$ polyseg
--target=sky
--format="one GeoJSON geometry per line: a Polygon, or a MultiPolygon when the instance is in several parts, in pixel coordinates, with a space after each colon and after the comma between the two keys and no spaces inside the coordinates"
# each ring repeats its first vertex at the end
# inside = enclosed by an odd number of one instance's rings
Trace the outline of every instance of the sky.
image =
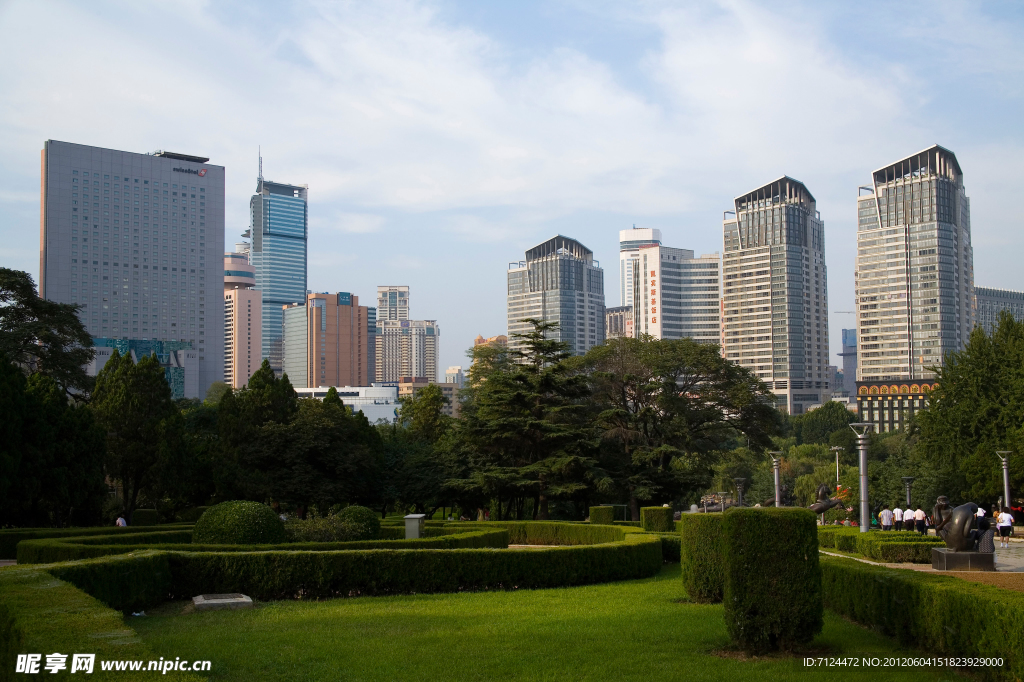
{"type": "Polygon", "coordinates": [[[226,250],[231,250],[246,227],[261,149],[266,179],[309,186],[309,289],[352,292],[372,306],[377,285],[409,285],[413,318],[437,320],[441,329],[440,368],[462,364],[474,338],[506,333],[505,272],[527,249],[560,233],[591,247],[605,270],[606,305],[618,305],[618,231],[632,226],[662,229],[664,244],[701,253],[722,251],[722,215],[737,197],[786,174],[806,183],[825,222],[832,362],[839,365],[840,329],[852,326],[857,186],[871,183],[871,171],[938,143],[957,154],[970,200],[976,285],[1023,290],[1024,211],[1019,208],[1024,182],[1024,5],[1014,3],[926,2],[613,2],[564,0],[501,2],[280,2],[179,0],[175,2],[0,0],[0,202],[0,265],[39,273],[40,150],[47,138],[142,153],[161,149],[202,156],[226,168],[226,250]]]}

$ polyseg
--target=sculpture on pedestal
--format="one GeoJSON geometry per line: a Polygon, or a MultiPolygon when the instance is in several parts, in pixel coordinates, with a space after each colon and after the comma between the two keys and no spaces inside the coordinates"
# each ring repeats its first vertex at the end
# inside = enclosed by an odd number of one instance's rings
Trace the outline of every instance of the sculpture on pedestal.
{"type": "Polygon", "coordinates": [[[808,507],[816,514],[821,514],[834,507],[841,505],[844,502],[838,498],[828,498],[829,489],[825,484],[820,484],[817,490],[817,501],[808,507]]]}
{"type": "Polygon", "coordinates": [[[977,504],[969,503],[950,509],[946,496],[939,496],[933,512],[936,533],[946,544],[947,550],[957,552],[969,552],[974,550],[975,538],[972,532],[973,522],[978,509],[977,504]]]}

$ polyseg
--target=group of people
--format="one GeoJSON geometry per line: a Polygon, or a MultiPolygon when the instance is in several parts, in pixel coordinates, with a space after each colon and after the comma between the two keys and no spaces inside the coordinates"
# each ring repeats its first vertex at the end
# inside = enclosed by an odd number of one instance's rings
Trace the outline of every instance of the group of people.
{"type": "Polygon", "coordinates": [[[930,519],[919,506],[915,510],[908,507],[905,511],[898,506],[891,510],[886,504],[878,515],[879,522],[883,531],[895,530],[899,531],[904,530],[911,531],[915,530],[922,534],[926,534],[930,519]]]}
{"type": "MultiPolygon", "coordinates": [[[[1003,508],[997,513],[995,530],[993,529],[990,519],[986,517],[987,512],[979,506],[976,516],[977,520],[977,530],[973,531],[976,537],[978,551],[994,551],[994,535],[998,533],[1000,540],[1000,548],[1008,548],[1009,538],[1013,531],[1013,515],[1009,508],[1003,508]]],[[[915,530],[922,535],[926,534],[928,526],[932,525],[930,517],[918,506],[915,510],[908,507],[905,511],[898,506],[891,510],[888,505],[884,505],[877,517],[883,531],[915,530]]]]}

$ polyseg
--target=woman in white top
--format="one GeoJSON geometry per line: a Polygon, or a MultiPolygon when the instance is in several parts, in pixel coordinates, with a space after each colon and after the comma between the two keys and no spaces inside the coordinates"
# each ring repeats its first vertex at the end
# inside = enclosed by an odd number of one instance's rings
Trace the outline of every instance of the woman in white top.
{"type": "Polygon", "coordinates": [[[1009,535],[1011,534],[1013,525],[1013,518],[1012,514],[1008,508],[1004,507],[998,516],[997,521],[997,527],[999,531],[1001,548],[1007,548],[1009,535]]]}

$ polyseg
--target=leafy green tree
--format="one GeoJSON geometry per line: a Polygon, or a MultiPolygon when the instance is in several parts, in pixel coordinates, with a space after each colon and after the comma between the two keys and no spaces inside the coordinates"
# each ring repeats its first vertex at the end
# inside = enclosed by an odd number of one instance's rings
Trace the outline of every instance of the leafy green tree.
{"type": "Polygon", "coordinates": [[[582,361],[583,371],[590,377],[596,411],[595,422],[606,448],[607,459],[601,460],[629,501],[633,518],[638,520],[640,502],[652,500],[657,496],[670,500],[687,491],[691,494],[710,483],[711,469],[720,451],[726,450],[739,434],[758,450],[771,445],[771,436],[779,431],[781,423],[768,388],[749,371],[721,357],[718,346],[699,344],[689,339],[661,341],[646,337],[613,339],[591,350],[582,361]]]}
{"type": "Polygon", "coordinates": [[[77,316],[79,305],[57,303],[39,297],[33,279],[28,273],[0,267],[0,351],[27,373],[40,372],[54,379],[61,388],[85,391],[90,388],[91,382],[85,371],[85,365],[93,358],[92,339],[77,316]]]}
{"type": "Polygon", "coordinates": [[[477,378],[472,408],[465,413],[463,433],[478,454],[477,466],[471,479],[452,483],[453,487],[474,486],[481,490],[493,490],[501,505],[501,496],[512,498],[503,513],[499,508],[499,516],[509,516],[512,505],[521,515],[525,496],[533,496],[536,519],[548,519],[548,502],[552,497],[567,498],[584,490],[593,482],[602,481],[605,477],[590,454],[580,403],[587,393],[586,377],[570,370],[568,344],[549,338],[558,324],[534,319],[525,319],[534,328],[527,333],[514,335],[521,345],[521,350],[508,351],[509,363],[494,367],[477,378]]]}
{"type": "Polygon", "coordinates": [[[798,443],[829,443],[831,435],[840,430],[844,435],[848,432],[853,435],[852,431],[848,425],[856,421],[856,417],[844,404],[834,401],[828,401],[821,406],[805,414],[792,418],[799,423],[799,430],[798,443]]]}
{"type": "Polygon", "coordinates": [[[66,394],[52,378],[36,372],[26,379],[20,370],[7,360],[0,358],[0,409],[4,416],[0,430],[0,525],[41,526],[91,525],[99,522],[106,491],[103,468],[104,439],[102,430],[97,427],[88,408],[70,402],[66,394]]]}
{"type": "Polygon", "coordinates": [[[1011,490],[1020,490],[1024,483],[1024,346],[1024,323],[1015,321],[1011,315],[1004,313],[992,334],[977,326],[963,351],[948,354],[937,372],[938,387],[929,395],[926,408],[916,415],[916,425],[919,430],[919,449],[939,478],[951,502],[993,502],[1002,495],[1002,472],[995,450],[1011,450],[1011,490]]]}
{"type": "Polygon", "coordinates": [[[224,394],[232,389],[224,382],[220,381],[214,381],[207,390],[205,400],[205,402],[211,405],[215,405],[219,403],[224,394]]]}
{"type": "Polygon", "coordinates": [[[447,431],[450,427],[451,418],[444,414],[443,409],[450,401],[444,396],[440,387],[435,384],[431,384],[418,390],[411,396],[401,399],[400,421],[409,428],[413,436],[432,444],[436,443],[447,431]]]}
{"type": "Polygon", "coordinates": [[[172,398],[164,371],[155,355],[144,357],[136,365],[130,355],[122,356],[115,350],[102,371],[97,375],[92,405],[97,421],[106,432],[107,454],[106,472],[121,485],[125,509],[129,520],[144,489],[154,484],[152,474],[162,460],[174,460],[181,452],[181,431],[180,414],[172,398]]]}

